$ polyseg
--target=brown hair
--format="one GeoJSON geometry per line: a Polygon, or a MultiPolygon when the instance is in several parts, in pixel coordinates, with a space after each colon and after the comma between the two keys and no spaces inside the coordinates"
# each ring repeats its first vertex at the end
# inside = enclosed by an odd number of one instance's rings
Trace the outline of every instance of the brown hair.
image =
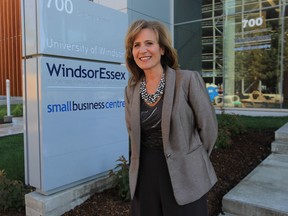
{"type": "Polygon", "coordinates": [[[131,74],[130,80],[130,84],[134,84],[141,79],[144,73],[142,69],[139,68],[134,60],[132,50],[134,41],[137,36],[141,30],[146,29],[150,29],[154,31],[156,35],[157,42],[158,42],[160,47],[164,50],[164,55],[162,55],[161,60],[162,67],[165,69],[167,65],[168,66],[174,69],[178,69],[178,59],[176,50],[172,46],[172,42],[171,37],[166,27],[161,23],[157,21],[135,20],[130,26],[127,32],[125,40],[125,46],[126,52],[125,54],[126,66],[128,70],[131,74]]]}

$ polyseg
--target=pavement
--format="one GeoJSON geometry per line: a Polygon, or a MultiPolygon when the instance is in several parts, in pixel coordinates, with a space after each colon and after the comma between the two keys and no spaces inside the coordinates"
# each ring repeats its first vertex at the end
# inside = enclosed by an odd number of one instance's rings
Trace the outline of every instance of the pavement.
{"type": "Polygon", "coordinates": [[[12,123],[2,124],[0,124],[0,137],[8,136],[11,135],[20,134],[24,132],[24,128],[23,119],[22,117],[13,117],[12,119],[12,123]]]}
{"type": "MultiPolygon", "coordinates": [[[[11,135],[20,134],[24,132],[24,127],[23,118],[21,117],[13,117],[12,119],[12,123],[0,124],[0,137],[8,136],[11,135]]],[[[23,103],[23,98],[21,97],[11,97],[10,100],[11,104],[19,104],[23,103]]],[[[6,96],[0,96],[0,105],[6,105],[7,103],[7,101],[6,96]]]]}

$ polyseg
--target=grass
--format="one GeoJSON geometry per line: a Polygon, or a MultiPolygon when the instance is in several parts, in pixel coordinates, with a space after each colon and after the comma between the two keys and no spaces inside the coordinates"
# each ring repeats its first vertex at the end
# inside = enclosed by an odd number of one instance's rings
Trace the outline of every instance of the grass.
{"type": "Polygon", "coordinates": [[[4,169],[7,175],[7,178],[15,180],[19,180],[23,182],[25,177],[24,170],[24,141],[23,134],[18,134],[20,135],[13,135],[4,137],[0,137],[0,170],[4,169]]]}
{"type": "Polygon", "coordinates": [[[243,123],[245,128],[250,129],[257,129],[261,130],[266,129],[274,129],[276,130],[281,127],[288,122],[288,116],[282,117],[256,117],[244,116],[240,116],[240,118],[243,123]]]}

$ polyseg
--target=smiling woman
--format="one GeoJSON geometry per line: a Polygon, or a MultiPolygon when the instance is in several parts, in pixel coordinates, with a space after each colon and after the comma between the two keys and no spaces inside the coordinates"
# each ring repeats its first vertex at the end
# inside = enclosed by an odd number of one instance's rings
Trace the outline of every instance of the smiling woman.
{"type": "MultiPolygon", "coordinates": [[[[143,29],[137,36],[134,41],[133,47],[132,51],[134,59],[136,63],[141,69],[147,73],[151,74],[154,77],[151,79],[156,79],[154,78],[155,74],[154,71],[159,71],[160,75],[160,78],[163,71],[160,60],[161,60],[161,56],[164,54],[164,50],[160,46],[158,42],[157,41],[156,35],[154,31],[150,29],[143,29]]],[[[156,84],[157,86],[157,83],[153,82],[154,85],[156,84]]],[[[156,86],[153,86],[155,91],[156,86]]]]}
{"type": "Polygon", "coordinates": [[[217,124],[215,112],[212,106],[204,83],[199,73],[194,71],[182,70],[178,68],[178,60],[176,50],[172,47],[171,38],[166,28],[162,23],[155,21],[137,20],[129,27],[126,37],[126,64],[131,75],[128,85],[125,90],[125,103],[126,123],[131,142],[131,155],[129,181],[132,201],[131,216],[137,216],[141,215],[176,216],[196,215],[203,216],[208,215],[206,194],[216,182],[216,176],[209,158],[217,137],[217,124]]]}

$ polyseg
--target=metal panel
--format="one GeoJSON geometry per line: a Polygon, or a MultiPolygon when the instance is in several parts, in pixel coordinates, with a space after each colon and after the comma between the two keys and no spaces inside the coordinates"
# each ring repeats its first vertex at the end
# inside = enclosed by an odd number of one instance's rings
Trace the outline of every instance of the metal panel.
{"type": "Polygon", "coordinates": [[[47,54],[57,56],[67,56],[85,59],[89,59],[124,63],[124,52],[123,39],[126,32],[128,20],[126,14],[88,1],[77,0],[71,1],[44,1],[26,0],[24,4],[25,10],[26,55],[47,54]]]}
{"type": "Polygon", "coordinates": [[[29,56],[37,53],[37,45],[38,41],[37,30],[38,26],[37,25],[37,0],[22,0],[22,7],[23,17],[25,17],[23,20],[23,38],[24,36],[23,43],[23,47],[25,47],[23,50],[23,56],[29,56]]]}
{"type": "Polygon", "coordinates": [[[26,70],[24,69],[26,83],[25,84],[26,88],[25,90],[25,94],[30,101],[25,100],[25,108],[26,114],[24,118],[30,121],[25,125],[26,140],[25,147],[25,153],[26,153],[25,157],[26,161],[25,160],[26,184],[32,185],[37,188],[41,188],[41,159],[40,140],[39,127],[40,129],[39,120],[39,115],[38,117],[39,109],[38,105],[39,101],[38,90],[39,90],[38,83],[38,62],[37,64],[38,59],[34,58],[30,58],[32,59],[27,59],[24,63],[26,70]]]}
{"type": "Polygon", "coordinates": [[[0,95],[6,95],[6,89],[5,85],[6,79],[9,79],[11,84],[11,88],[10,90],[11,96],[22,96],[22,87],[21,64],[21,34],[20,15],[20,0],[1,0],[0,3],[0,95]]]}
{"type": "Polygon", "coordinates": [[[41,57],[38,64],[41,83],[39,86],[40,133],[40,146],[42,158],[42,168],[41,172],[42,178],[42,186],[41,190],[47,193],[50,191],[90,177],[97,174],[104,173],[115,167],[115,162],[122,154],[128,159],[128,138],[125,124],[124,113],[124,97],[123,92],[128,78],[128,74],[124,66],[112,64],[44,57],[41,57]]]}
{"type": "Polygon", "coordinates": [[[173,7],[173,2],[172,0],[166,1],[168,0],[156,0],[158,1],[152,0],[144,0],[146,1],[140,0],[128,0],[129,14],[131,16],[131,20],[129,16],[129,21],[142,18],[149,19],[158,20],[163,22],[169,25],[169,24],[173,24],[173,17],[170,16],[172,15],[171,11],[173,7]]]}

